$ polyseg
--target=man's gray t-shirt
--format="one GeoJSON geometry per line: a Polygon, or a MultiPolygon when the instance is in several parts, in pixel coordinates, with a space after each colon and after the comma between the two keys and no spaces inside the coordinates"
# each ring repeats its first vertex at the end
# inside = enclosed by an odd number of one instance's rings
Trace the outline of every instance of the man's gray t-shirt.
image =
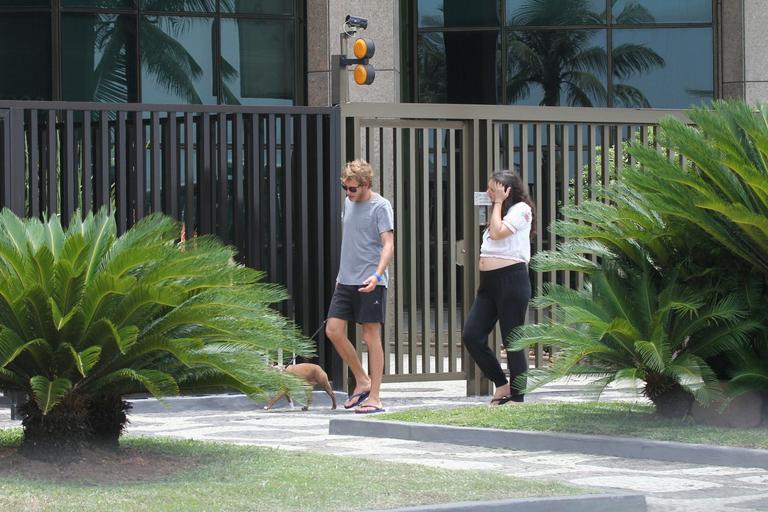
{"type": "MultiPolygon", "coordinates": [[[[383,246],[380,235],[385,232],[394,230],[394,218],[391,204],[387,199],[376,193],[372,193],[369,200],[362,202],[352,202],[346,197],[343,214],[343,228],[340,265],[337,282],[343,285],[360,285],[376,272],[383,246]]],[[[386,269],[379,285],[388,286],[388,273],[386,269]]]]}

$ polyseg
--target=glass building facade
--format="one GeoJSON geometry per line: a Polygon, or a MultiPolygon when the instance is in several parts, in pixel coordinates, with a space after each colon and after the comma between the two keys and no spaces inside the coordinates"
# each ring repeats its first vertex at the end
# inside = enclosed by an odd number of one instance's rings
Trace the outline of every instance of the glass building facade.
{"type": "Polygon", "coordinates": [[[291,105],[304,103],[304,2],[300,0],[0,0],[0,99],[198,104],[291,105]]]}
{"type": "Polygon", "coordinates": [[[683,108],[715,97],[715,50],[712,0],[418,0],[404,3],[406,24],[413,28],[405,45],[404,66],[411,73],[404,85],[404,96],[418,102],[625,107],[683,108]]]}

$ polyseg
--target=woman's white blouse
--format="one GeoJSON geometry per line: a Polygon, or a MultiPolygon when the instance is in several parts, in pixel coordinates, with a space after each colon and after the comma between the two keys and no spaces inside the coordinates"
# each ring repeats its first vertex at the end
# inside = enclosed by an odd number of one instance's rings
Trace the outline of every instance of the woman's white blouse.
{"type": "Polygon", "coordinates": [[[532,212],[530,206],[524,202],[519,202],[511,206],[501,222],[513,233],[509,236],[496,240],[490,238],[489,229],[484,230],[482,244],[480,250],[480,257],[490,257],[520,261],[528,263],[530,259],[530,235],[532,219],[532,212]]]}

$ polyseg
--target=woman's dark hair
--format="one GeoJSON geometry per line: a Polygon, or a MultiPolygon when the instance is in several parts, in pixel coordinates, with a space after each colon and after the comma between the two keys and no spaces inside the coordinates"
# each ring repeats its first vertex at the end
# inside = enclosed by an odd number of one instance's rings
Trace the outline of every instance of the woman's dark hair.
{"type": "Polygon", "coordinates": [[[532,200],[528,197],[523,181],[517,174],[509,170],[503,170],[493,172],[492,179],[500,183],[506,188],[511,188],[510,195],[503,201],[501,215],[503,219],[511,206],[520,202],[526,203],[531,209],[532,213],[530,237],[532,240],[536,234],[536,210],[535,205],[532,200]]]}

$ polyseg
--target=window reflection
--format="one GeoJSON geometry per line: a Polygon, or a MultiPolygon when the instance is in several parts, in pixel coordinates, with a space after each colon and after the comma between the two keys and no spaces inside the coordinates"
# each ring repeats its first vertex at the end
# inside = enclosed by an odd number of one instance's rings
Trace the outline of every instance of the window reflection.
{"type": "Polygon", "coordinates": [[[651,68],[642,73],[636,73],[614,79],[621,82],[614,87],[614,99],[617,106],[632,106],[627,104],[623,87],[631,88],[647,99],[647,106],[658,108],[686,108],[692,104],[697,104],[713,98],[713,68],[711,58],[705,58],[710,55],[713,43],[711,30],[707,28],[673,29],[615,29],[613,35],[615,48],[642,46],[657,54],[663,59],[664,65],[651,68]]]}
{"type": "Polygon", "coordinates": [[[136,89],[134,85],[136,77],[135,32],[136,17],[132,15],[86,15],[64,14],[62,18],[62,89],[63,99],[67,101],[86,101],[119,102],[136,101],[136,89]]]}
{"type": "Polygon", "coordinates": [[[498,88],[495,97],[508,104],[687,108],[691,103],[714,97],[712,0],[504,0],[504,25],[497,26],[490,15],[478,18],[478,6],[490,5],[492,11],[498,3],[477,1],[457,3],[439,0],[417,0],[417,33],[416,92],[418,101],[489,102],[492,96],[485,86],[495,83],[498,88]],[[500,29],[505,55],[489,66],[489,45],[470,45],[472,39],[481,40],[485,34],[499,34],[493,28],[500,29]],[[453,62],[461,62],[462,71],[452,74],[453,62]],[[449,37],[463,42],[461,46],[450,46],[449,37]],[[457,8],[449,24],[449,6],[457,8]],[[442,31],[442,25],[455,29],[442,31]],[[471,48],[472,56],[462,53],[471,48]]]}
{"type": "Polygon", "coordinates": [[[530,105],[607,106],[607,54],[605,45],[606,37],[605,30],[531,30],[508,33],[508,62],[507,99],[509,103],[530,105]]]}
{"type": "Polygon", "coordinates": [[[501,85],[497,81],[500,76],[500,37],[498,31],[480,31],[476,32],[449,32],[423,34],[418,54],[419,68],[420,101],[431,102],[482,104],[494,104],[500,101],[498,94],[501,85]]]}
{"type": "MultiPolygon", "coordinates": [[[[216,0],[141,0],[141,6],[146,11],[190,12],[216,12],[216,0]]],[[[232,0],[222,0],[226,2],[232,0]]]]}
{"type": "Polygon", "coordinates": [[[51,57],[50,14],[29,14],[17,15],[3,14],[0,18],[0,86],[0,98],[23,100],[51,100],[51,57]]]}
{"type": "Polygon", "coordinates": [[[419,27],[474,27],[495,26],[499,24],[499,0],[420,0],[418,5],[419,13],[419,27]]]}
{"type": "Polygon", "coordinates": [[[221,41],[222,56],[221,65],[223,103],[234,104],[292,104],[294,81],[293,67],[285,64],[294,61],[294,38],[293,23],[286,21],[222,20],[221,41]]]}
{"type": "Polygon", "coordinates": [[[141,18],[140,35],[142,71],[142,103],[217,103],[213,94],[213,85],[212,18],[160,16],[145,16],[141,18]]]}
{"type": "Polygon", "coordinates": [[[46,6],[50,7],[51,3],[51,0],[0,0],[0,8],[5,7],[23,7],[42,6],[46,6]]]}
{"type": "Polygon", "coordinates": [[[644,17],[650,16],[650,22],[663,23],[691,23],[695,22],[708,23],[712,21],[712,0],[641,0],[616,0],[613,9],[613,23],[624,24],[649,23],[644,17]]]}
{"type": "Polygon", "coordinates": [[[106,8],[131,8],[135,7],[134,0],[62,0],[61,5],[66,8],[71,7],[83,7],[106,8]]]}
{"type": "Polygon", "coordinates": [[[221,0],[221,12],[270,14],[277,15],[290,15],[294,13],[294,2],[291,0],[221,0]]]}
{"type": "Polygon", "coordinates": [[[606,20],[606,0],[506,0],[507,24],[511,26],[566,26],[604,24],[606,20]]]}

